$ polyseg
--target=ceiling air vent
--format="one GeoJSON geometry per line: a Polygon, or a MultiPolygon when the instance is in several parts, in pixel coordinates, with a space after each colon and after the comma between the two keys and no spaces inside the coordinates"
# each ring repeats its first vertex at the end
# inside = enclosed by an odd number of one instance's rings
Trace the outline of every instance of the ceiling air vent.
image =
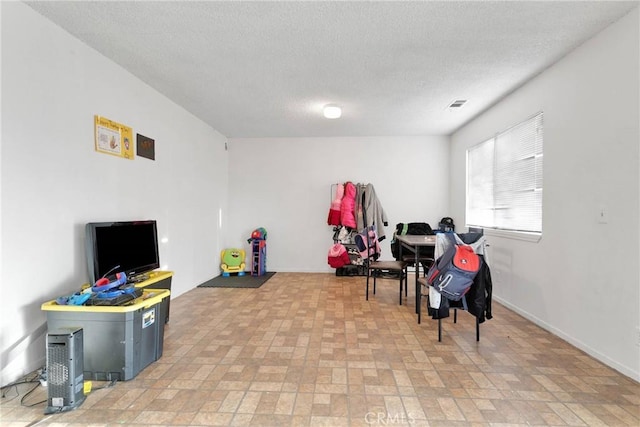
{"type": "Polygon", "coordinates": [[[460,108],[468,101],[466,100],[456,100],[450,104],[449,107],[450,108],[460,108]]]}

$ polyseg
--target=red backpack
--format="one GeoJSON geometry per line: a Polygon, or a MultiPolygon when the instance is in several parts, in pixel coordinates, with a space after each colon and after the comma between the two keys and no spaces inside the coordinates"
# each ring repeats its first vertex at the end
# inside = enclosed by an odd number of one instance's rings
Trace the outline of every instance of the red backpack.
{"type": "Polygon", "coordinates": [[[449,300],[457,301],[461,299],[471,286],[475,277],[479,270],[482,262],[471,246],[464,244],[458,244],[453,233],[445,233],[450,237],[451,243],[445,252],[433,265],[429,270],[427,277],[428,283],[449,300]]]}

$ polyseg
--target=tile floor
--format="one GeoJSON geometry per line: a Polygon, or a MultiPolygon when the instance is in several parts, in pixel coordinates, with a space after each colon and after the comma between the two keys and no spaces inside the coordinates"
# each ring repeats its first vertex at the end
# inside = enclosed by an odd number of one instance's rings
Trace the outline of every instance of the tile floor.
{"type": "Polygon", "coordinates": [[[457,325],[450,318],[443,321],[443,342],[437,341],[437,322],[427,317],[418,325],[411,291],[406,305],[398,306],[396,281],[378,280],[378,294],[365,301],[365,278],[317,274],[278,273],[259,289],[197,288],[171,300],[171,321],[165,327],[164,355],[133,378],[99,390],[108,383],[93,382],[94,389],[76,410],[53,415],[44,415],[46,389],[40,387],[24,399],[27,386],[7,390],[0,403],[0,426],[99,426],[122,425],[169,426],[505,426],[640,426],[640,384],[608,367],[500,305],[494,303],[494,318],[482,324],[480,342],[475,341],[475,319],[467,313],[459,313],[457,325]]]}

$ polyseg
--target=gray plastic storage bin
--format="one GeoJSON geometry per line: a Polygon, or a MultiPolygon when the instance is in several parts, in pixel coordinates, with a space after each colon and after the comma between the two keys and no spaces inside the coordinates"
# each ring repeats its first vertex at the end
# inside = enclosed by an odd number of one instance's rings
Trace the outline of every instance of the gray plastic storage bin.
{"type": "Polygon", "coordinates": [[[59,305],[52,301],[42,304],[42,310],[46,311],[48,330],[61,328],[80,327],[84,329],[84,380],[108,381],[132,379],[147,366],[162,357],[164,329],[167,305],[165,300],[169,299],[170,291],[165,289],[143,289],[143,295],[131,305],[123,306],[79,306],[59,305]]]}

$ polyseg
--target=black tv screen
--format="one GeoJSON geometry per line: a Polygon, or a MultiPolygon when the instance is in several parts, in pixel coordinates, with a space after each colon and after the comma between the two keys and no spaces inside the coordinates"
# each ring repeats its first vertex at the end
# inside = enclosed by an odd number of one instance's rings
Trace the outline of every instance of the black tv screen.
{"type": "Polygon", "coordinates": [[[157,234],[157,225],[155,220],[137,221],[97,222],[86,224],[86,253],[90,280],[94,283],[101,277],[119,272],[125,272],[128,277],[146,273],[159,267],[159,258],[157,234]]]}

